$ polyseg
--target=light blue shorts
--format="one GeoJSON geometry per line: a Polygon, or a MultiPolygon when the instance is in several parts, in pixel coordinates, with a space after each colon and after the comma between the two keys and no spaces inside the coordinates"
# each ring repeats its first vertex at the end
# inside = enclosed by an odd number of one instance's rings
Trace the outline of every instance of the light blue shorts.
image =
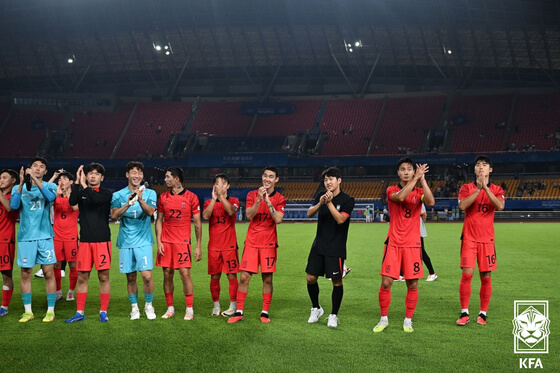
{"type": "Polygon", "coordinates": [[[35,264],[46,265],[54,264],[57,262],[55,252],[53,238],[44,239],[31,241],[18,241],[17,260],[17,264],[23,268],[32,268],[35,264]]]}
{"type": "Polygon", "coordinates": [[[130,273],[138,271],[145,271],[153,269],[153,249],[151,245],[149,246],[142,246],[137,248],[119,249],[119,269],[120,273],[130,273]]]}

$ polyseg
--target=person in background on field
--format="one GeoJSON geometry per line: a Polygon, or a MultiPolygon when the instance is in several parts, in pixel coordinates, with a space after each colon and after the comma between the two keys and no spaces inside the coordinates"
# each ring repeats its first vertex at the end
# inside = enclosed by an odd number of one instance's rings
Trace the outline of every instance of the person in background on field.
{"type": "Polygon", "coordinates": [[[75,315],[65,321],[67,323],[73,323],[85,320],[85,306],[88,294],[88,284],[93,266],[95,266],[100,284],[99,287],[100,305],[99,318],[100,322],[110,321],[107,314],[111,291],[109,279],[112,257],[111,233],[108,222],[112,197],[111,191],[100,186],[104,179],[105,169],[100,163],[91,163],[84,169],[83,165],[78,168],[76,176],[68,202],[72,206],[79,206],[80,241],[77,258],[77,267],[78,275],[75,298],[77,311],[75,315]]]}
{"type": "Polygon", "coordinates": [[[127,278],[127,289],[132,309],[130,316],[131,320],[139,319],[137,274],[139,270],[143,281],[143,289],[145,300],[144,312],[149,320],[155,320],[156,316],[153,304],[154,284],[152,275],[153,265],[153,254],[152,247],[154,243],[154,238],[151,225],[151,218],[157,206],[157,196],[154,190],[148,189],[142,184],[144,176],[144,165],[140,162],[132,161],[127,164],[126,177],[128,181],[128,186],[114,193],[111,204],[111,216],[113,220],[120,219],[120,224],[117,245],[119,249],[119,269],[121,273],[125,273],[127,278]]]}
{"type": "Polygon", "coordinates": [[[15,225],[19,214],[17,210],[13,210],[10,206],[11,193],[14,186],[18,181],[18,174],[15,170],[9,169],[3,169],[0,173],[0,271],[2,274],[3,285],[2,290],[2,300],[0,310],[0,317],[8,315],[8,308],[12,298],[14,285],[13,282],[13,266],[15,258],[15,225]]]}
{"type": "Polygon", "coordinates": [[[155,227],[158,250],[156,261],[156,265],[163,268],[164,278],[163,288],[168,308],[162,319],[168,319],[176,315],[173,301],[174,283],[174,271],[178,269],[183,285],[183,291],[186,303],[186,308],[184,320],[193,320],[194,316],[193,305],[193,284],[190,272],[192,265],[191,218],[195,228],[196,243],[195,250],[195,261],[200,261],[202,257],[201,245],[202,233],[202,227],[199,201],[197,196],[183,187],[184,171],[179,167],[169,167],[165,174],[165,182],[169,190],[161,194],[158,201],[158,212],[155,227]]]}
{"type": "Polygon", "coordinates": [[[465,211],[465,216],[461,239],[461,264],[462,274],[459,289],[461,312],[459,319],[455,322],[460,326],[465,326],[470,320],[468,307],[471,293],[471,282],[476,264],[477,264],[481,281],[480,296],[480,311],[476,322],[481,325],[486,325],[487,313],[492,291],[491,278],[491,272],[497,269],[497,263],[495,246],[494,221],[494,212],[503,210],[505,206],[505,196],[502,188],[490,182],[490,175],[493,170],[493,164],[490,158],[484,155],[480,155],[475,158],[474,165],[476,181],[462,185],[458,198],[460,210],[465,211]]]}
{"type": "Polygon", "coordinates": [[[400,181],[398,185],[388,187],[386,192],[389,208],[390,219],[388,235],[385,244],[381,270],[382,280],[379,292],[379,301],[381,316],[379,323],[373,329],[374,333],[381,332],[388,327],[388,312],[391,299],[391,288],[394,280],[399,278],[399,274],[402,268],[407,287],[405,318],[403,324],[403,331],[408,332],[413,332],[412,319],[418,300],[418,279],[423,277],[421,241],[419,220],[423,201],[427,206],[433,206],[435,201],[431,191],[425,179],[425,175],[429,169],[428,164],[415,165],[411,158],[406,157],[399,160],[397,164],[397,170],[400,181]],[[422,188],[416,186],[419,180],[422,188]]]}
{"type": "Polygon", "coordinates": [[[313,205],[309,209],[306,215],[310,218],[318,213],[317,233],[311,248],[306,267],[308,292],[312,305],[311,313],[307,323],[317,323],[324,312],[319,303],[319,286],[317,282],[318,277],[323,275],[332,280],[333,287],[332,294],[332,310],[328,318],[327,327],[338,327],[338,313],[343,297],[343,287],[342,280],[344,273],[344,261],[346,257],[346,246],[351,214],[355,204],[354,198],[341,191],[342,176],[340,170],[335,167],[331,167],[322,172],[326,192],[316,197],[313,205]]]}
{"type": "Polygon", "coordinates": [[[279,180],[277,167],[266,166],[262,174],[262,187],[247,194],[246,215],[250,222],[246,238],[244,250],[242,257],[240,281],[237,294],[237,312],[228,319],[228,323],[235,323],[244,319],[244,303],[248,293],[249,285],[252,275],[258,273],[260,265],[262,275],[263,287],[262,291],[263,301],[263,306],[260,318],[262,323],[270,323],[269,311],[273,289],[273,274],[276,270],[278,240],[276,226],[282,222],[286,204],[286,200],[280,193],[275,190],[275,185],[279,180]]]}
{"type": "Polygon", "coordinates": [[[212,315],[220,315],[221,310],[219,301],[220,295],[220,279],[222,272],[226,274],[229,284],[230,306],[221,315],[225,317],[233,316],[236,311],[238,283],[237,274],[239,271],[239,260],[237,240],[235,228],[236,213],[239,206],[239,200],[234,197],[228,196],[227,192],[230,186],[228,176],[222,173],[214,176],[214,185],[212,191],[212,198],[206,201],[204,205],[203,218],[209,221],[208,266],[208,273],[211,277],[210,284],[210,291],[214,305],[212,315]]]}

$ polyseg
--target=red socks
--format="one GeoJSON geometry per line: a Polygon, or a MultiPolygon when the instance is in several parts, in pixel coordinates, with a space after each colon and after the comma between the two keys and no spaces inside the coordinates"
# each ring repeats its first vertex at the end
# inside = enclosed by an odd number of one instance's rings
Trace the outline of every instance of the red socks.
{"type": "Polygon", "coordinates": [[[7,308],[9,305],[10,304],[13,293],[13,288],[11,289],[2,291],[2,303],[1,305],[7,308]]]}
{"type": "Polygon", "coordinates": [[[166,301],[168,307],[172,307],[173,305],[173,293],[165,293],[165,297],[166,301]]]}
{"type": "Polygon", "coordinates": [[[381,316],[388,316],[388,311],[391,300],[391,293],[390,289],[384,289],[380,287],[379,294],[379,302],[381,314],[381,316]]]}
{"type": "Polygon", "coordinates": [[[229,290],[230,302],[236,302],[237,298],[238,282],[238,281],[237,277],[236,277],[232,279],[228,279],[229,283],[229,290]]]}
{"type": "Polygon", "coordinates": [[[219,301],[220,293],[220,279],[211,279],[210,282],[210,290],[213,302],[217,302],[219,301]]]}
{"type": "Polygon", "coordinates": [[[193,306],[193,294],[185,295],[186,307],[188,308],[192,308],[193,306]]]}
{"type": "Polygon", "coordinates": [[[69,281],[69,290],[73,290],[72,291],[75,289],[78,277],[78,275],[77,268],[70,268],[69,281]]]}
{"type": "Polygon", "coordinates": [[[405,299],[406,307],[406,312],[405,314],[406,318],[412,318],[418,301],[418,289],[407,289],[407,294],[405,299]]]}
{"type": "Polygon", "coordinates": [[[247,296],[247,294],[246,292],[238,291],[237,294],[237,310],[242,311],[243,311],[244,307],[244,303],[247,296]]]}
{"type": "Polygon", "coordinates": [[[87,292],[83,293],[79,293],[79,292],[75,294],[76,301],[76,305],[77,311],[81,311],[83,312],[85,308],[85,305],[88,293],[87,292]]]}
{"type": "Polygon", "coordinates": [[[56,289],[57,291],[61,291],[61,268],[59,267],[60,268],[55,268],[53,269],[56,283],[56,289]]]}
{"type": "Polygon", "coordinates": [[[464,273],[462,273],[461,282],[460,281],[459,291],[461,307],[463,309],[468,309],[470,296],[471,296],[471,286],[472,274],[464,273]]]}
{"type": "Polygon", "coordinates": [[[269,310],[272,297],[272,293],[263,293],[263,306],[262,310],[268,312],[269,310]]]}
{"type": "Polygon", "coordinates": [[[110,293],[100,293],[100,312],[107,312],[109,302],[110,298],[110,293]]]}
{"type": "Polygon", "coordinates": [[[482,279],[481,277],[480,299],[480,310],[486,312],[488,308],[491,296],[492,290],[491,277],[483,277],[482,279]]]}

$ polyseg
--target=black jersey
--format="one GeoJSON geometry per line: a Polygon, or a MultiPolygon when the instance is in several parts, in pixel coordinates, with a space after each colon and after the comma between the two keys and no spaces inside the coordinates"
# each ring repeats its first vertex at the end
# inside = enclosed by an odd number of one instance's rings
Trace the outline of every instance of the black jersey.
{"type": "Polygon", "coordinates": [[[73,184],[69,202],[72,206],[78,204],[79,208],[80,238],[80,242],[106,242],[111,241],[111,232],[108,224],[111,202],[113,193],[109,189],[101,188],[97,191],[89,187],[83,188],[77,184],[73,184]]]}
{"type": "MultiPolygon", "coordinates": [[[[355,204],[355,199],[342,191],[332,199],[332,203],[340,213],[350,217],[342,224],[338,224],[325,204],[319,208],[318,215],[317,233],[311,249],[314,252],[321,255],[346,258],[346,246],[351,214],[355,204]]],[[[318,204],[321,196],[317,195],[314,202],[314,206],[318,204]]]]}

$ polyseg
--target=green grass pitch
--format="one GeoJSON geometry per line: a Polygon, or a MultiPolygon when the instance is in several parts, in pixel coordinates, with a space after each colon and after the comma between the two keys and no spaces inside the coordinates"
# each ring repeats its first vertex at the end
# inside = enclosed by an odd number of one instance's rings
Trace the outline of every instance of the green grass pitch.
{"type": "MultiPolygon", "coordinates": [[[[130,304],[127,297],[125,275],[118,273],[118,252],[115,243],[118,226],[112,224],[114,257],[111,273],[112,294],[109,310],[110,323],[98,322],[99,299],[96,273],[92,272],[85,322],[65,325],[64,320],[75,313],[75,302],[57,302],[55,323],[47,324],[40,322],[46,308],[44,280],[33,278],[33,308],[36,318],[26,324],[16,322],[23,309],[19,288],[19,268],[14,269],[15,289],[9,315],[0,319],[0,365],[3,372],[43,371],[119,371],[284,372],[506,372],[519,370],[519,358],[540,358],[545,371],[560,371],[560,290],[556,280],[560,254],[560,223],[496,223],[498,269],[492,276],[493,292],[488,315],[488,325],[483,327],[473,322],[464,327],[454,325],[459,312],[458,286],[460,278],[459,259],[459,240],[462,223],[429,223],[426,247],[439,278],[431,283],[421,280],[419,286],[419,301],[414,318],[415,333],[403,333],[405,283],[394,283],[389,314],[390,327],[382,333],[374,334],[371,329],[379,320],[378,295],[382,249],[388,226],[381,223],[352,223],[350,228],[347,264],[353,269],[344,282],[344,298],[339,312],[340,324],[337,329],[328,329],[324,317],[316,324],[307,324],[310,306],[305,283],[305,263],[316,229],[315,223],[286,223],[278,226],[280,244],[277,272],[274,276],[274,294],[270,312],[272,323],[260,324],[259,315],[262,304],[260,275],[253,276],[245,308],[245,321],[229,325],[225,318],[209,316],[212,309],[206,263],[207,225],[203,226],[203,260],[193,265],[195,320],[183,321],[184,303],[179,276],[175,277],[175,304],[177,317],[167,320],[160,319],[166,308],[162,287],[163,276],[160,268],[153,269],[156,289],[154,304],[159,319],[150,322],[144,315],[137,321],[129,321],[130,304]],[[548,300],[551,332],[549,354],[514,355],[513,318],[514,300],[548,300]]],[[[326,314],[330,313],[332,284],[320,278],[320,299],[326,314]]],[[[479,278],[475,276],[472,284],[471,317],[479,311],[479,278]]],[[[223,310],[228,306],[227,281],[223,275],[221,300],[223,310]]],[[[238,243],[243,243],[248,224],[238,224],[238,243]]],[[[63,293],[68,289],[68,278],[63,278],[63,293]]],[[[139,306],[143,308],[144,298],[139,294],[139,306]]]]}

